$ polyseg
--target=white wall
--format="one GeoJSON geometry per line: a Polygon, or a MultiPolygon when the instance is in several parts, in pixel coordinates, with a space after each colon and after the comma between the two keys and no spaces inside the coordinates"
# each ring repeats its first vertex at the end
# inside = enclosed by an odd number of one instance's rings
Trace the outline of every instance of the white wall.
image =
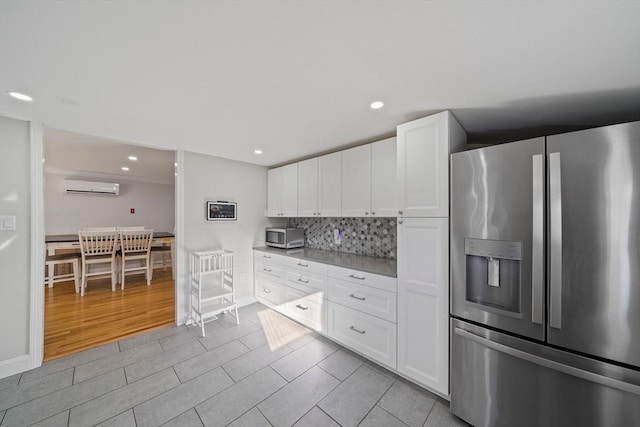
{"type": "Polygon", "coordinates": [[[16,215],[17,231],[0,231],[0,367],[14,359],[26,356],[29,352],[30,256],[30,183],[31,179],[30,152],[30,131],[28,122],[0,117],[0,215],[16,215]]]}
{"type": "Polygon", "coordinates": [[[76,233],[84,227],[119,226],[143,226],[158,231],[174,231],[174,185],[132,181],[127,181],[120,179],[108,181],[120,182],[120,195],[116,197],[112,196],[65,194],[63,190],[64,179],[80,179],[98,181],[94,179],[49,173],[45,173],[45,234],[63,234],[76,233]],[[135,208],[135,214],[130,214],[130,208],[135,208]]]}
{"type": "MultiPolygon", "coordinates": [[[[194,251],[224,248],[235,252],[236,298],[241,303],[253,300],[253,260],[252,246],[264,244],[264,228],[273,225],[265,216],[267,188],[267,167],[260,166],[204,155],[185,152],[181,170],[183,190],[184,233],[180,240],[183,247],[182,258],[178,261],[182,264],[181,277],[178,282],[182,288],[184,312],[188,314],[189,268],[189,255],[194,251]],[[214,200],[237,201],[238,220],[226,222],[205,221],[205,202],[214,200]]],[[[183,323],[187,318],[178,319],[178,323],[183,323]]]]}

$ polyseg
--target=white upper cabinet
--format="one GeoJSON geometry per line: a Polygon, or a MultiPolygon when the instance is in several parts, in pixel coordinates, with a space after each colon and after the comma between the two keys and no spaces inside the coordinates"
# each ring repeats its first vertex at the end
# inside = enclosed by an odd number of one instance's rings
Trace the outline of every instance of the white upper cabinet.
{"type": "Polygon", "coordinates": [[[466,142],[466,134],[450,112],[447,111],[397,126],[398,151],[397,166],[398,199],[399,215],[406,217],[448,217],[449,211],[449,154],[462,148],[466,142]]]}
{"type": "Polygon", "coordinates": [[[392,217],[397,216],[398,209],[397,204],[397,145],[396,138],[391,138],[371,144],[371,215],[378,217],[392,217]]]}
{"type": "Polygon", "coordinates": [[[397,150],[396,137],[342,151],[342,217],[366,217],[370,216],[387,217],[397,215],[397,150]]]}
{"type": "Polygon", "coordinates": [[[342,152],[338,152],[322,156],[318,158],[318,209],[320,216],[329,217],[341,217],[341,208],[342,194],[341,190],[342,184],[342,169],[341,165],[342,157],[342,152]]]}
{"type": "Polygon", "coordinates": [[[267,216],[272,217],[281,216],[282,210],[282,168],[267,170],[268,191],[267,198],[267,216]]]}
{"type": "Polygon", "coordinates": [[[371,209],[371,143],[342,151],[342,217],[354,217],[369,216],[371,209]]]}
{"type": "Polygon", "coordinates": [[[294,217],[298,216],[298,163],[272,169],[268,171],[267,217],[294,217]]]}
{"type": "Polygon", "coordinates": [[[298,216],[298,164],[296,163],[282,167],[282,212],[284,217],[294,217],[298,216]]]}
{"type": "Polygon", "coordinates": [[[312,158],[298,163],[298,217],[310,217],[319,216],[318,203],[318,158],[312,158]]]}

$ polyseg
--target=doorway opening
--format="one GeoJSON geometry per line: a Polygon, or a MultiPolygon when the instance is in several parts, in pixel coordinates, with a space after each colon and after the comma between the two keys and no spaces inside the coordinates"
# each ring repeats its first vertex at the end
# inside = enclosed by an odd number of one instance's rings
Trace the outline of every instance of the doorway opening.
{"type": "MultiPolygon", "coordinates": [[[[148,286],[144,273],[127,276],[125,290],[119,284],[113,292],[110,278],[88,280],[84,296],[77,292],[73,277],[63,278],[51,287],[44,281],[44,361],[49,360],[175,323],[175,250],[162,250],[174,245],[175,233],[175,152],[148,148],[110,139],[51,129],[44,129],[44,209],[46,250],[49,255],[79,252],[77,236],[80,230],[95,227],[141,227],[154,230],[154,244],[158,250],[152,258],[154,266],[151,282],[148,286]],[[68,189],[77,181],[117,184],[115,194],[79,193],[68,189]]],[[[54,276],[74,273],[70,263],[55,266],[54,276]]]]}

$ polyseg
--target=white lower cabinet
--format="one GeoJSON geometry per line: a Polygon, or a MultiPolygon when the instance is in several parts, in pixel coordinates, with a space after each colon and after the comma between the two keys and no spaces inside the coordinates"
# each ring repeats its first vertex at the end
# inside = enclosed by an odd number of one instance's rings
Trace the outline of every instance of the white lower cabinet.
{"type": "Polygon", "coordinates": [[[340,304],[375,316],[387,321],[396,322],[396,293],[385,291],[367,286],[351,283],[338,279],[330,278],[328,291],[330,300],[340,304]]]}
{"type": "Polygon", "coordinates": [[[397,282],[395,278],[300,259],[293,257],[273,255],[260,251],[254,251],[255,295],[259,301],[308,327],[313,329],[379,363],[396,370],[396,344],[397,338],[396,315],[397,306],[396,295],[397,282]]]}
{"type": "Polygon", "coordinates": [[[280,305],[285,301],[284,296],[285,291],[283,286],[280,285],[273,282],[271,278],[266,277],[256,271],[255,278],[255,295],[259,300],[266,301],[266,305],[272,307],[280,305]]]}
{"type": "Polygon", "coordinates": [[[449,299],[448,270],[449,236],[448,218],[405,218],[399,220],[398,237],[398,372],[444,395],[449,394],[449,332],[448,321],[449,299]]]}
{"type": "Polygon", "coordinates": [[[326,305],[324,300],[320,294],[309,294],[290,288],[286,289],[286,314],[303,324],[318,331],[326,333],[327,329],[326,314],[326,305]]]}
{"type": "Polygon", "coordinates": [[[328,335],[336,341],[360,352],[374,360],[393,369],[396,369],[396,324],[340,305],[329,301],[328,310],[328,335]]]}

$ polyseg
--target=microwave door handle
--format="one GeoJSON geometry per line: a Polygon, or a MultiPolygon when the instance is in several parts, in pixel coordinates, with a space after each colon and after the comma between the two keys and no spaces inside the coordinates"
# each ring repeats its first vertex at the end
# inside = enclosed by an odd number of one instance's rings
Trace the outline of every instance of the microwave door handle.
{"type": "Polygon", "coordinates": [[[544,223],[544,191],[543,154],[538,154],[533,156],[532,161],[532,200],[533,204],[532,221],[532,317],[532,322],[541,325],[543,322],[543,301],[544,271],[543,260],[544,254],[543,245],[544,223]]]}
{"type": "Polygon", "coordinates": [[[549,153],[549,189],[550,211],[550,254],[549,258],[550,268],[550,292],[549,323],[550,327],[557,329],[561,329],[562,325],[562,210],[561,187],[561,169],[560,152],[549,153]]]}

